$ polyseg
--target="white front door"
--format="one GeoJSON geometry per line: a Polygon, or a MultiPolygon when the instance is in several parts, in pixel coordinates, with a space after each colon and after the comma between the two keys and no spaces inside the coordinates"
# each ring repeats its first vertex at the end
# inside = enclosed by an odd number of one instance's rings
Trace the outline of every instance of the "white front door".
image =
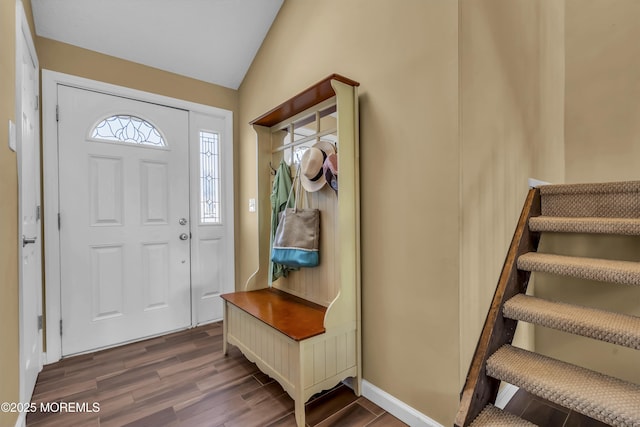
{"type": "Polygon", "coordinates": [[[42,283],[40,201],[40,181],[39,120],[37,95],[39,86],[37,61],[30,38],[28,26],[24,24],[17,41],[19,57],[17,70],[21,88],[19,96],[18,141],[19,200],[20,254],[19,272],[20,280],[20,397],[23,402],[29,402],[41,367],[42,341],[41,321],[42,305],[42,283]]]}
{"type": "Polygon", "coordinates": [[[189,116],[187,111],[58,84],[59,203],[62,342],[62,355],[68,355],[109,346],[191,326],[189,191],[189,116]]]}

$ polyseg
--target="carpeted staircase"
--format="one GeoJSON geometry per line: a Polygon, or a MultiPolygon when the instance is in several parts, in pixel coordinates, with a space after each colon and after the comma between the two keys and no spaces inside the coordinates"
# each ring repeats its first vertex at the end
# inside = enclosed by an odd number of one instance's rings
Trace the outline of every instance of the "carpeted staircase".
{"type": "MultiPolygon", "coordinates": [[[[526,251],[519,250],[512,258],[518,272],[510,275],[514,291],[502,289],[500,280],[493,305],[499,313],[492,317],[490,311],[461,399],[461,405],[456,422],[456,426],[527,426],[532,424],[493,406],[499,381],[508,382],[544,399],[611,425],[640,427],[640,385],[634,384],[539,354],[511,346],[515,321],[522,321],[635,349],[640,351],[640,317],[552,301],[525,295],[529,272],[541,272],[590,280],[636,286],[640,285],[640,262],[586,258],[535,252],[540,233],[586,233],[640,236],[640,182],[629,182],[543,186],[527,199],[533,200],[530,213],[523,221],[523,236],[534,241],[526,251]],[[505,326],[497,327],[491,323],[504,322],[505,326]]],[[[640,305],[640,286],[637,300],[640,305]]],[[[509,255],[504,268],[508,268],[509,255]]]]}

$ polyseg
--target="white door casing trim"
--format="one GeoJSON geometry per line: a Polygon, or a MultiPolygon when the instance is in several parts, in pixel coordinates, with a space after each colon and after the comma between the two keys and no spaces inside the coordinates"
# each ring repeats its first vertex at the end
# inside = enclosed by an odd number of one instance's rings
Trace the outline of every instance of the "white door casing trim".
{"type": "Polygon", "coordinates": [[[20,412],[16,421],[15,427],[25,427],[26,425],[26,418],[27,412],[20,412]]]}
{"type": "MultiPolygon", "coordinates": [[[[83,89],[97,91],[109,94],[186,110],[190,114],[189,145],[191,150],[199,143],[190,136],[198,133],[192,127],[191,114],[200,113],[223,118],[225,122],[224,137],[232,148],[233,143],[233,113],[228,110],[119,86],[71,75],[42,69],[42,114],[44,193],[44,241],[46,286],[45,290],[46,302],[46,338],[47,342],[46,363],[53,363],[61,359],[62,351],[60,329],[61,314],[60,249],[60,234],[58,226],[59,199],[57,121],[56,115],[57,95],[57,86],[61,84],[83,89]]],[[[225,223],[228,231],[225,250],[229,257],[230,268],[224,286],[230,292],[235,288],[234,228],[233,152],[231,148],[223,151],[222,163],[226,166],[223,193],[225,223]]],[[[198,193],[193,183],[190,188],[191,198],[198,193]]],[[[192,210],[190,220],[193,225],[198,213],[192,210]]],[[[198,166],[190,160],[190,171],[197,170],[198,166]]],[[[196,325],[195,314],[192,314],[192,326],[196,325]]]]}

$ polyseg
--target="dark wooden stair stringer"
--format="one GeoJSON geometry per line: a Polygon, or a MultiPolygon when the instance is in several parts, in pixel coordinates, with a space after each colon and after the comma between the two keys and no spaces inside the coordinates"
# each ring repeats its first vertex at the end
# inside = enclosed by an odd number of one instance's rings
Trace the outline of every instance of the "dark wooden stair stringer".
{"type": "Polygon", "coordinates": [[[525,253],[537,251],[541,233],[530,231],[529,226],[529,218],[541,215],[540,189],[535,188],[529,190],[512,240],[506,257],[484,326],[473,357],[461,395],[460,405],[455,421],[455,426],[460,427],[469,426],[487,404],[495,402],[500,384],[499,380],[486,375],[486,361],[495,351],[503,345],[512,343],[518,321],[503,317],[503,304],[516,294],[526,292],[531,272],[518,270],[516,263],[519,256],[525,253]]]}

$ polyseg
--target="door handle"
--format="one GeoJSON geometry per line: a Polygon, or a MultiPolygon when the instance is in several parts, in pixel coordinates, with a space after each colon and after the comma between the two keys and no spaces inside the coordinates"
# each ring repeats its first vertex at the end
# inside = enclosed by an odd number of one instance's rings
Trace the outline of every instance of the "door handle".
{"type": "Polygon", "coordinates": [[[22,246],[24,247],[28,244],[34,244],[36,241],[37,237],[29,238],[23,235],[22,238],[22,246]]]}
{"type": "Polygon", "coordinates": [[[187,233],[183,233],[179,235],[179,239],[182,240],[187,240],[189,237],[187,233]]]}

